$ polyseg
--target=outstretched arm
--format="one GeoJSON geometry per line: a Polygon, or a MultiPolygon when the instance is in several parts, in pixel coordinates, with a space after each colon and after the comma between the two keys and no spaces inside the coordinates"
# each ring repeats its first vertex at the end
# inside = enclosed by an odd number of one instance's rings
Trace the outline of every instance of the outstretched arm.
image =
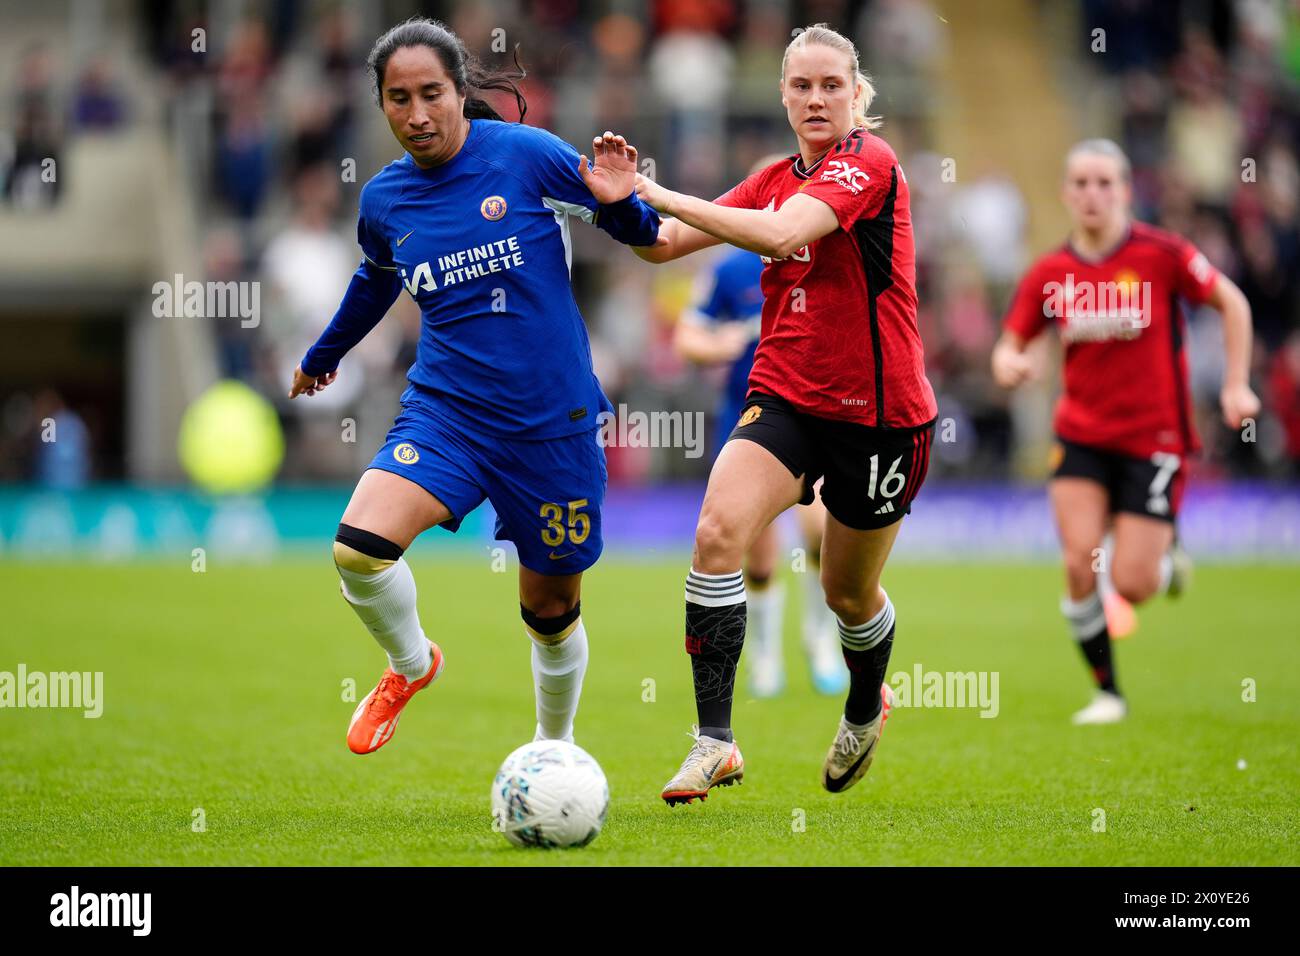
{"type": "Polygon", "coordinates": [[[643,260],[655,264],[659,264],[674,260],[705,248],[720,244],[721,240],[701,230],[675,219],[669,219],[661,223],[657,241],[654,246],[633,247],[633,252],[643,260]]]}
{"type": "Polygon", "coordinates": [[[332,382],[336,376],[339,363],[345,354],[365,337],[384,316],[402,290],[401,281],[395,270],[389,271],[366,259],[356,271],[336,313],[317,341],[308,351],[294,374],[288,397],[292,399],[301,394],[312,395],[332,382]]]}
{"type": "Polygon", "coordinates": [[[1014,388],[1036,376],[1032,362],[1026,352],[1028,341],[1015,331],[1006,328],[994,348],[991,357],[992,371],[995,382],[1003,388],[1014,388]]]}
{"type": "Polygon", "coordinates": [[[1239,288],[1226,276],[1219,274],[1211,294],[1206,301],[1222,314],[1226,366],[1220,397],[1224,421],[1230,428],[1239,429],[1244,419],[1257,415],[1260,409],[1260,401],[1249,385],[1249,377],[1252,347],[1252,323],[1249,302],[1239,288]]]}
{"type": "Polygon", "coordinates": [[[696,364],[709,365],[735,361],[744,353],[756,336],[748,322],[728,322],[712,328],[684,316],[677,321],[674,332],[674,347],[678,355],[696,364]]]}
{"type": "MultiPolygon", "coordinates": [[[[671,191],[643,176],[638,176],[636,182],[637,194],[649,205],[664,215],[670,215],[687,226],[712,236],[717,241],[729,243],[774,259],[786,258],[804,246],[838,229],[841,223],[831,206],[817,198],[802,194],[793,195],[777,210],[748,209],[725,206],[696,197],[671,191]]],[[[690,241],[683,236],[683,247],[690,241]]]]}

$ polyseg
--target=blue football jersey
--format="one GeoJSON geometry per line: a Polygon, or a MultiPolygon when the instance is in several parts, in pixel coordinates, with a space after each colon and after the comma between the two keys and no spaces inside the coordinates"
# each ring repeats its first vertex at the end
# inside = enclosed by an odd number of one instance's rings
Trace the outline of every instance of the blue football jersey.
{"type": "Polygon", "coordinates": [[[745,322],[752,328],[752,339],[747,349],[731,364],[721,403],[722,410],[737,409],[744,404],[748,388],[748,381],[759,339],[763,298],[760,282],[763,264],[759,256],[746,250],[735,249],[716,261],[710,271],[693,308],[693,313],[711,324],[726,322],[745,322]]]}
{"type": "MultiPolygon", "coordinates": [[[[407,155],[383,168],[361,192],[358,237],[365,259],[352,283],[364,308],[351,307],[373,326],[403,287],[419,303],[422,319],[417,357],[407,376],[427,404],[460,425],[491,434],[541,440],[595,429],[597,414],[611,408],[595,376],[587,333],[570,285],[570,224],[574,218],[596,223],[622,241],[653,242],[659,218],[636,198],[600,207],[577,172],[578,152],[548,131],[512,123],[474,119],[462,149],[447,163],[425,170],[407,155]],[[622,217],[621,231],[611,220],[622,217]]],[[[349,298],[304,362],[308,375],[330,370],[359,337],[332,327],[359,324],[348,317],[349,298]]]]}

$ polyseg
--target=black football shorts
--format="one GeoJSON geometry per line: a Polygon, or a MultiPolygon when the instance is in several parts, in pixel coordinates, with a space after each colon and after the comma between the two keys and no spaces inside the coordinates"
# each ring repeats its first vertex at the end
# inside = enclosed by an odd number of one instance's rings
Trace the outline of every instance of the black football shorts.
{"type": "Polygon", "coordinates": [[[1103,486],[1108,492],[1111,513],[1121,512],[1141,515],[1169,522],[1175,521],[1185,485],[1185,471],[1181,457],[1170,453],[1158,453],[1150,458],[1137,457],[1084,445],[1058,438],[1054,478],[1072,477],[1089,479],[1103,486]]]}
{"type": "Polygon", "coordinates": [[[749,396],[743,412],[727,441],[742,439],[752,441],[766,448],[805,484],[801,504],[812,504],[815,483],[822,478],[821,497],[829,513],[838,521],[856,530],[871,530],[889,526],[910,512],[911,504],[926,476],[935,422],[908,429],[878,428],[851,422],[826,419],[797,411],[787,400],[756,391],[749,396]]]}

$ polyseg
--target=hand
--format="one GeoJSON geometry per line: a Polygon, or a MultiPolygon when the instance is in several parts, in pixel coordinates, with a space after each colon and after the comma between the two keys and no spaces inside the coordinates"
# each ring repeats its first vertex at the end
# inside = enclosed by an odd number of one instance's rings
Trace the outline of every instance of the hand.
{"type": "Polygon", "coordinates": [[[1014,388],[1035,376],[1035,370],[1029,357],[1023,352],[1004,342],[995,346],[992,355],[992,370],[995,383],[1004,388],[1014,388]]]}
{"type": "Polygon", "coordinates": [[[578,173],[598,203],[607,204],[618,202],[627,198],[633,193],[637,176],[637,149],[626,142],[623,136],[606,131],[603,136],[593,138],[593,159],[589,168],[586,155],[579,156],[578,173]]]}
{"type": "Polygon", "coordinates": [[[1249,385],[1248,384],[1226,385],[1221,389],[1220,398],[1224,422],[1231,428],[1235,430],[1242,428],[1243,420],[1257,416],[1261,408],[1261,402],[1249,385]]]}
{"type": "Polygon", "coordinates": [[[645,203],[661,214],[668,214],[672,199],[673,193],[652,180],[638,173],[635,184],[637,195],[645,203]]]}
{"type": "Polygon", "coordinates": [[[294,370],[292,384],[288,396],[291,400],[301,394],[311,396],[322,390],[336,379],[338,372],[334,370],[315,377],[306,375],[300,365],[294,370]]]}

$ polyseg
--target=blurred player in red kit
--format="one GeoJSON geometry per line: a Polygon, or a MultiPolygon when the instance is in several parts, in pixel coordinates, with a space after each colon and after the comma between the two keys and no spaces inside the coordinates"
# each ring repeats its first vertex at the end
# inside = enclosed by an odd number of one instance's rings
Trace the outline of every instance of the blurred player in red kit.
{"type": "Polygon", "coordinates": [[[1050,495],[1063,551],[1068,591],[1060,606],[1099,687],[1091,703],[1073,716],[1076,724],[1114,723],[1126,717],[1127,705],[1117,684],[1108,623],[1098,582],[1104,537],[1114,536],[1109,578],[1117,595],[1134,606],[1160,593],[1178,594],[1185,588],[1191,564],[1175,543],[1175,522],[1184,489],[1187,457],[1200,449],[1192,418],[1181,300],[1209,304],[1223,315],[1226,370],[1220,397],[1224,422],[1236,430],[1261,407],[1248,382],[1252,334],[1250,308],[1242,292],[1184,238],[1130,219],[1130,166],[1121,148],[1109,140],[1095,139],[1078,143],[1067,155],[1063,199],[1073,224],[1068,243],[1036,261],[1019,284],[991,361],[997,383],[1012,389],[1036,374],[1026,346],[1049,325],[1055,325],[1064,346],[1064,390],[1055,414],[1056,449],[1050,495]]]}

